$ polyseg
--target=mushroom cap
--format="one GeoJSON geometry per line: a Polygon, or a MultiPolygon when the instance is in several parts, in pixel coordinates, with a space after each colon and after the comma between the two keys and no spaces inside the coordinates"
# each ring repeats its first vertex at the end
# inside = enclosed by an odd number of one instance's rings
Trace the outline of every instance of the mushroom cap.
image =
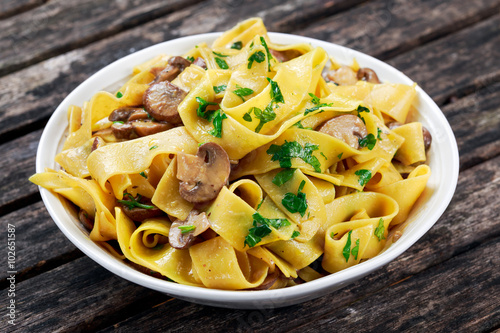
{"type": "Polygon", "coordinates": [[[230,172],[230,163],[229,158],[225,150],[219,145],[212,142],[201,145],[198,149],[197,155],[186,154],[182,153],[178,154],[177,163],[177,177],[180,181],[179,190],[181,197],[190,202],[195,203],[202,203],[214,199],[218,194],[222,188],[227,183],[230,172]]]}
{"type": "Polygon", "coordinates": [[[178,107],[187,94],[186,92],[168,81],[163,81],[151,85],[144,94],[143,98],[143,102],[146,109],[155,119],[162,121],[166,121],[173,124],[178,124],[183,123],[178,112],[178,107]]]}
{"type": "Polygon", "coordinates": [[[324,123],[318,130],[323,133],[328,134],[338,139],[343,141],[353,148],[358,150],[359,146],[359,140],[367,135],[367,130],[365,125],[361,119],[357,116],[349,114],[338,116],[333,118],[324,123]]]}
{"type": "Polygon", "coordinates": [[[174,221],[170,227],[168,239],[171,246],[177,249],[184,249],[188,248],[194,243],[195,237],[207,230],[211,226],[206,216],[205,212],[200,213],[196,210],[192,210],[189,214],[187,219],[183,221],[179,220],[174,221]],[[183,232],[179,227],[182,226],[194,226],[194,230],[183,232]]]}
{"type": "Polygon", "coordinates": [[[357,72],[357,79],[359,80],[363,80],[372,83],[376,84],[380,84],[381,82],[378,77],[375,71],[369,68],[360,68],[357,72]]]}

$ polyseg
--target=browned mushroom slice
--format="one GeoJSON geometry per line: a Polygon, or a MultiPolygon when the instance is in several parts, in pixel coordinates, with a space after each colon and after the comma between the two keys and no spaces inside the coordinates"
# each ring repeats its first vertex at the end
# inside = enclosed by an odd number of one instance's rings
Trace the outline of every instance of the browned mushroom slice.
{"type": "Polygon", "coordinates": [[[368,135],[367,130],[365,125],[361,119],[357,116],[348,114],[335,117],[329,120],[322,125],[318,130],[319,131],[332,136],[338,139],[343,141],[353,148],[358,149],[359,147],[359,140],[368,135]]]}
{"type": "Polygon", "coordinates": [[[94,219],[90,216],[88,214],[85,210],[81,209],[80,210],[78,216],[80,221],[85,228],[90,231],[93,229],[94,223],[94,219]]]}
{"type": "Polygon", "coordinates": [[[201,145],[198,149],[197,155],[186,154],[182,153],[178,154],[177,165],[177,177],[180,181],[179,192],[182,198],[193,203],[202,203],[214,199],[218,194],[224,185],[226,185],[230,172],[230,164],[228,155],[221,146],[212,142],[201,145]]]}
{"type": "Polygon", "coordinates": [[[131,122],[133,121],[144,120],[149,118],[149,114],[143,108],[139,108],[141,109],[138,109],[131,114],[127,120],[127,121],[131,122]]]}
{"type": "Polygon", "coordinates": [[[144,197],[139,195],[137,199],[134,199],[129,193],[123,197],[123,200],[118,200],[117,203],[122,209],[127,216],[134,221],[143,222],[145,219],[158,217],[166,214],[157,207],[152,204],[150,199],[144,197]]]}
{"type": "Polygon", "coordinates": [[[197,57],[193,63],[193,65],[196,65],[204,69],[207,69],[207,67],[206,63],[204,59],[200,57],[197,57]]]}
{"type": "Polygon", "coordinates": [[[326,76],[328,80],[336,83],[339,85],[355,85],[358,81],[356,72],[353,71],[350,67],[346,66],[343,66],[339,68],[340,69],[329,71],[326,76]]]}
{"type": "Polygon", "coordinates": [[[134,130],[136,134],[140,137],[141,137],[154,134],[165,131],[172,128],[173,127],[171,124],[148,121],[135,121],[131,123],[134,130]]]}
{"type": "Polygon", "coordinates": [[[97,135],[94,139],[92,146],[91,151],[92,152],[105,144],[104,140],[102,138],[98,136],[97,135]]]}
{"type": "Polygon", "coordinates": [[[111,125],[111,129],[114,135],[117,139],[124,139],[128,140],[132,139],[137,138],[137,136],[131,123],[114,123],[111,125]]]}
{"type": "MultiPolygon", "coordinates": [[[[430,148],[432,141],[432,136],[426,127],[422,126],[422,131],[424,143],[424,147],[426,151],[430,148]]],[[[393,129],[401,126],[403,125],[399,122],[395,121],[393,122],[391,122],[386,125],[388,128],[392,130],[393,129]]]]}
{"type": "Polygon", "coordinates": [[[378,77],[376,73],[372,69],[368,68],[360,68],[357,73],[357,79],[360,80],[366,81],[371,83],[380,84],[381,82],[378,77]]]}
{"type": "Polygon", "coordinates": [[[194,243],[195,237],[204,232],[210,227],[210,225],[205,213],[203,212],[200,214],[197,210],[192,210],[189,214],[187,219],[183,221],[177,220],[173,222],[170,228],[169,233],[169,242],[171,246],[177,249],[184,249],[188,248],[194,243]]]}
{"type": "Polygon", "coordinates": [[[185,91],[167,81],[152,84],[146,91],[143,97],[143,102],[145,107],[149,114],[157,120],[164,121],[174,124],[180,124],[182,121],[178,112],[178,105],[180,104],[187,94],[185,91]]]}
{"type": "Polygon", "coordinates": [[[290,60],[298,57],[302,55],[300,51],[292,49],[290,50],[279,51],[277,50],[271,49],[269,50],[273,57],[279,62],[286,62],[290,60]]]}
{"type": "Polygon", "coordinates": [[[166,81],[171,81],[175,79],[185,68],[191,65],[191,62],[184,58],[179,56],[175,56],[168,59],[168,64],[162,71],[158,73],[158,68],[154,68],[150,70],[156,76],[153,82],[156,83],[166,81]]]}
{"type": "Polygon", "coordinates": [[[133,113],[139,111],[145,111],[141,108],[129,107],[123,107],[116,109],[111,112],[111,113],[108,117],[109,121],[121,121],[126,122],[133,113]]]}

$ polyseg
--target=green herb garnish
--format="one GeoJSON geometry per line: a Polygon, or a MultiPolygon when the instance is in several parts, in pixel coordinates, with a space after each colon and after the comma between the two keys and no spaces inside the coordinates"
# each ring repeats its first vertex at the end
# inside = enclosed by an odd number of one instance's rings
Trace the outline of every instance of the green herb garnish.
{"type": "Polygon", "coordinates": [[[309,164],[313,167],[316,172],[321,172],[321,164],[317,158],[311,154],[312,152],[319,149],[319,146],[308,143],[307,142],[303,148],[297,141],[290,141],[292,142],[285,141],[284,145],[278,145],[272,144],[266,152],[270,155],[273,155],[270,161],[279,161],[281,168],[292,168],[291,158],[301,158],[305,162],[309,164]]]}
{"type": "Polygon", "coordinates": [[[290,192],[286,193],[282,200],[283,205],[289,212],[294,213],[299,213],[303,217],[308,207],[306,198],[306,194],[302,190],[306,183],[303,179],[299,186],[298,190],[297,195],[290,192]]]}
{"type": "Polygon", "coordinates": [[[371,179],[372,175],[371,171],[366,169],[361,169],[356,171],[355,170],[355,175],[359,176],[359,177],[358,181],[361,186],[365,186],[368,182],[371,179]]]}
{"type": "Polygon", "coordinates": [[[129,200],[118,200],[116,201],[126,206],[130,209],[137,208],[150,209],[154,209],[155,207],[156,206],[150,205],[146,205],[139,202],[142,197],[139,193],[135,199],[130,193],[124,193],[124,196],[128,196],[129,200]]]}
{"type": "Polygon", "coordinates": [[[265,59],[266,58],[265,54],[261,51],[258,51],[254,53],[248,58],[248,64],[247,68],[250,69],[251,69],[252,66],[254,61],[258,63],[262,63],[265,59]]]}
{"type": "Polygon", "coordinates": [[[308,93],[308,94],[311,98],[311,102],[316,105],[320,104],[320,98],[313,94],[312,93],[308,93]]]}
{"type": "Polygon", "coordinates": [[[234,42],[231,46],[230,48],[233,49],[241,50],[243,46],[243,43],[240,41],[236,41],[238,42],[234,42]]]}
{"type": "Polygon", "coordinates": [[[384,226],[384,221],[381,217],[379,220],[378,226],[375,230],[374,233],[380,241],[383,239],[385,239],[384,234],[385,229],[384,226]]]}
{"type": "Polygon", "coordinates": [[[219,109],[215,111],[211,120],[214,126],[214,129],[209,131],[208,133],[214,136],[214,137],[221,138],[222,134],[222,120],[227,118],[227,115],[220,109],[219,109]]]}
{"type": "Polygon", "coordinates": [[[366,124],[365,119],[362,117],[361,113],[364,112],[370,113],[370,110],[367,108],[360,105],[359,105],[357,109],[358,115],[358,116],[363,122],[364,123],[366,124]]]}
{"type": "Polygon", "coordinates": [[[196,97],[196,100],[199,104],[197,111],[197,115],[202,118],[207,120],[213,123],[214,129],[209,131],[208,133],[216,137],[221,138],[222,132],[222,120],[227,118],[227,114],[226,116],[221,109],[215,110],[205,110],[210,105],[217,105],[217,103],[209,102],[205,101],[202,97],[196,97]]]}
{"type": "Polygon", "coordinates": [[[283,96],[279,87],[278,83],[269,78],[266,78],[271,85],[271,89],[270,94],[272,102],[277,103],[285,103],[283,96]]]}
{"type": "Polygon", "coordinates": [[[194,62],[195,59],[191,56],[187,56],[186,59],[191,62],[194,62]]]}
{"type": "Polygon", "coordinates": [[[206,111],[206,108],[210,105],[217,105],[217,103],[211,102],[209,102],[200,97],[196,97],[196,101],[200,104],[199,105],[197,109],[197,116],[205,119],[209,119],[207,118],[212,116],[209,114],[215,112],[213,111],[206,111]]]}
{"type": "Polygon", "coordinates": [[[278,186],[281,186],[292,178],[296,169],[292,168],[288,169],[284,169],[277,173],[271,182],[278,186]]]}
{"type": "Polygon", "coordinates": [[[337,233],[331,232],[330,235],[331,238],[334,239],[335,239],[335,236],[338,235],[338,231],[337,233]]]}
{"type": "Polygon", "coordinates": [[[154,145],[150,147],[149,150],[152,150],[158,148],[158,146],[156,145],[154,145]]]}
{"type": "Polygon", "coordinates": [[[350,256],[351,250],[351,238],[352,230],[350,230],[348,234],[348,238],[346,244],[343,249],[342,253],[347,263],[348,261],[350,256]]]}
{"type": "Polygon", "coordinates": [[[217,86],[213,86],[213,89],[216,94],[220,93],[226,90],[227,86],[228,85],[221,85],[217,86]]]}
{"type": "Polygon", "coordinates": [[[363,138],[358,140],[360,148],[361,147],[366,147],[370,150],[372,150],[374,148],[377,141],[377,140],[373,134],[369,133],[368,135],[363,138]]]}
{"type": "Polygon", "coordinates": [[[124,122],[122,121],[113,121],[113,124],[124,124],[124,122]]]}
{"type": "Polygon", "coordinates": [[[191,232],[189,231],[194,231],[196,228],[196,226],[192,225],[182,225],[177,227],[181,230],[182,235],[183,234],[185,234],[191,232]]]}
{"type": "Polygon", "coordinates": [[[339,160],[342,158],[343,152],[338,155],[337,156],[339,160]]]}
{"type": "Polygon", "coordinates": [[[268,68],[268,72],[269,72],[271,71],[270,66],[271,68],[270,61],[271,57],[272,59],[272,54],[270,52],[266,42],[264,38],[264,37],[261,36],[260,39],[261,43],[264,47],[266,51],[267,55],[268,68]]]}
{"type": "Polygon", "coordinates": [[[355,247],[353,247],[352,251],[351,249],[351,254],[353,255],[355,260],[357,260],[359,249],[359,247],[360,239],[357,239],[355,243],[355,247]]]}
{"type": "Polygon", "coordinates": [[[319,153],[326,159],[324,160],[328,160],[328,159],[324,153],[322,152],[319,153]]]}
{"type": "Polygon", "coordinates": [[[257,245],[262,239],[264,237],[270,234],[272,231],[271,226],[275,229],[279,229],[282,227],[291,225],[287,219],[283,218],[279,219],[269,219],[264,217],[259,213],[257,212],[252,215],[254,227],[249,229],[249,234],[245,237],[244,246],[248,245],[249,247],[253,247],[257,245]]]}
{"type": "Polygon", "coordinates": [[[147,179],[147,176],[144,171],[139,173],[142,177],[143,177],[147,179]]]}
{"type": "Polygon", "coordinates": [[[228,55],[223,55],[225,54],[218,53],[214,51],[213,50],[213,54],[217,55],[219,57],[228,57],[228,55]]]}
{"type": "Polygon", "coordinates": [[[224,69],[229,69],[229,67],[226,61],[223,59],[216,57],[215,56],[215,61],[219,67],[219,68],[224,69]]]}
{"type": "Polygon", "coordinates": [[[300,232],[296,230],[294,230],[290,239],[293,239],[299,236],[300,236],[300,232]]]}
{"type": "Polygon", "coordinates": [[[382,140],[381,136],[382,130],[379,128],[377,128],[377,138],[378,140],[382,140]]]}
{"type": "Polygon", "coordinates": [[[241,98],[243,102],[247,101],[243,97],[246,96],[253,94],[254,92],[253,90],[249,88],[244,88],[239,86],[239,85],[235,85],[237,89],[233,91],[234,94],[241,98]]]}

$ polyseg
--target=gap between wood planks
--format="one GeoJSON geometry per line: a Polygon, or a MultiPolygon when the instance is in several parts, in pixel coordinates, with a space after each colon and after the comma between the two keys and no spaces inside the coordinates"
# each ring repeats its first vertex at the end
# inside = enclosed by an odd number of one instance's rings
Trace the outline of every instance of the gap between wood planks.
{"type": "MultiPolygon", "coordinates": [[[[0,12],[0,19],[6,19],[18,15],[35,8],[41,6],[50,0],[8,0],[7,3],[12,3],[16,2],[15,4],[11,4],[7,10],[0,12]]],[[[6,1],[2,1],[4,6],[8,5],[4,3],[6,1]]]]}

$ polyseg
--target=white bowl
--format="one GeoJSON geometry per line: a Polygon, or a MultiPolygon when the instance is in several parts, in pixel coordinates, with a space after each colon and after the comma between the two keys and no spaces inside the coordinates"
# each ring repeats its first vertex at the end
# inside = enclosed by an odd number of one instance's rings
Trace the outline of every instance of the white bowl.
{"type": "MultiPolygon", "coordinates": [[[[259,291],[223,291],[183,285],[158,279],[139,272],[111,255],[90,239],[81,226],[73,212],[48,190],[40,188],[41,195],[49,213],[66,237],[82,251],[96,262],[117,275],[142,286],[156,290],[178,298],[201,304],[231,308],[272,308],[292,305],[325,295],[363,277],[391,261],[405,251],[427,232],[440,217],[450,202],[457,184],[459,163],[457,144],[450,126],[440,109],[421,88],[417,87],[417,99],[414,106],[420,111],[416,119],[428,128],[433,137],[433,142],[428,155],[432,172],[425,191],[407,220],[407,226],[401,238],[384,252],[371,259],[334,274],[303,284],[283,289],[259,291]]],[[[67,127],[67,109],[70,104],[81,105],[99,90],[115,90],[130,77],[133,66],[140,64],[161,53],[180,55],[185,53],[197,44],[203,42],[212,43],[221,33],[209,33],[177,39],[158,44],[129,55],[107,66],[89,78],[68,95],[55,111],[43,132],[37,152],[36,171],[43,172],[46,167],[57,169],[54,158],[61,146],[67,127]]],[[[370,56],[341,46],[310,38],[279,33],[269,33],[271,40],[279,44],[309,43],[323,48],[340,63],[351,64],[354,57],[362,67],[369,67],[376,71],[380,79],[387,82],[410,84],[414,82],[396,69],[370,56]]]]}

